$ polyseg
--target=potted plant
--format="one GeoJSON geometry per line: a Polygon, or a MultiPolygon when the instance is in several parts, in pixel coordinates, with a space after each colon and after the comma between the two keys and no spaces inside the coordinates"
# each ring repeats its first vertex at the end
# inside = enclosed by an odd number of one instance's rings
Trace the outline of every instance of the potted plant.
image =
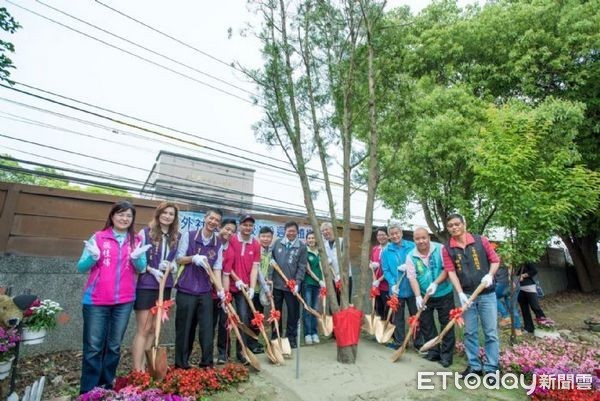
{"type": "Polygon", "coordinates": [[[20,340],[19,336],[16,329],[0,327],[0,380],[6,378],[9,374],[12,366],[12,362],[14,359],[14,348],[20,340]]]}
{"type": "Polygon", "coordinates": [[[37,300],[31,305],[29,309],[24,312],[22,342],[25,344],[38,344],[44,342],[47,331],[55,328],[57,324],[59,313],[63,310],[59,303],[48,299],[42,301],[37,300]]]}

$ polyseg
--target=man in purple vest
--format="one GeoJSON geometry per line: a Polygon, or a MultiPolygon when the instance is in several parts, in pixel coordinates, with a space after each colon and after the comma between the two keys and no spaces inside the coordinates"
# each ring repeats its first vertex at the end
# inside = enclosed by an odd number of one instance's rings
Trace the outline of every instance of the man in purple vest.
{"type": "MultiPolygon", "coordinates": [[[[176,300],[176,330],[175,367],[189,369],[189,359],[192,349],[197,326],[199,325],[199,340],[202,352],[200,367],[213,366],[213,303],[211,295],[212,286],[208,275],[202,266],[203,262],[207,262],[217,272],[216,276],[217,280],[221,279],[223,252],[222,244],[216,232],[220,225],[222,217],[222,212],[215,209],[210,209],[206,213],[202,229],[191,231],[181,237],[177,253],[177,263],[184,266],[179,275],[176,287],[177,291],[176,300]]],[[[224,297],[224,290],[217,293],[221,301],[224,297]]]]}
{"type": "MultiPolygon", "coordinates": [[[[442,250],[444,269],[448,274],[450,280],[459,297],[462,305],[468,304],[463,315],[465,323],[465,338],[464,343],[468,361],[468,366],[462,374],[464,378],[470,374],[482,375],[496,372],[498,368],[499,350],[499,341],[497,331],[497,303],[493,278],[499,266],[500,259],[486,237],[472,234],[467,232],[464,217],[458,214],[451,214],[447,219],[447,228],[451,236],[449,241],[442,250]],[[483,364],[479,357],[478,318],[480,319],[484,335],[484,345],[486,360],[483,364]],[[472,304],[468,303],[468,298],[481,283],[486,283],[486,288],[476,299],[472,304]]],[[[489,385],[494,385],[495,378],[486,375],[489,385]]]]}

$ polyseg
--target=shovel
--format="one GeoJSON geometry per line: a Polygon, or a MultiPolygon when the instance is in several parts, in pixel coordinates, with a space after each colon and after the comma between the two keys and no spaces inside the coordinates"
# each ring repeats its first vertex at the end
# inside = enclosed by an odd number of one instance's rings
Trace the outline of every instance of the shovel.
{"type": "MultiPolygon", "coordinates": [[[[282,353],[276,352],[271,348],[271,344],[269,339],[267,335],[262,321],[258,326],[258,327],[263,338],[265,340],[266,354],[268,358],[272,363],[276,364],[280,364],[284,362],[284,358],[282,353]]],[[[242,287],[241,290],[254,316],[257,312],[252,300],[249,296],[245,288],[242,287]]],[[[235,274],[232,272],[236,280],[235,274]]]]}
{"type": "MultiPolygon", "coordinates": [[[[440,343],[443,338],[452,328],[456,323],[457,318],[453,318],[444,328],[440,334],[427,342],[421,347],[420,352],[424,352],[429,350],[435,346],[440,343]]],[[[467,308],[477,297],[486,287],[486,283],[481,283],[469,298],[467,302],[460,308],[463,313],[467,308]]]]}
{"type": "MultiPolygon", "coordinates": [[[[391,307],[388,311],[387,319],[385,321],[381,321],[376,322],[375,329],[375,334],[376,340],[380,343],[387,343],[391,338],[395,330],[396,326],[390,323],[391,316],[394,312],[391,307]]],[[[404,272],[400,278],[397,282],[398,286],[402,283],[406,273],[404,272]]],[[[392,297],[397,297],[393,293],[392,297]]],[[[401,304],[400,307],[404,307],[401,304]]]]}
{"type": "Polygon", "coordinates": [[[164,347],[159,347],[159,342],[162,322],[164,290],[167,279],[171,269],[170,264],[169,264],[166,269],[162,278],[159,284],[159,293],[157,303],[157,308],[155,320],[155,335],[154,344],[151,349],[146,351],[146,357],[149,362],[148,370],[152,378],[157,381],[162,381],[166,375],[168,366],[167,349],[164,347]]]}
{"type": "MultiPolygon", "coordinates": [[[[412,337],[414,331],[412,327],[409,326],[408,331],[402,344],[400,348],[394,352],[391,358],[392,362],[396,362],[402,355],[406,348],[409,342],[412,337]]],[[[416,315],[415,314],[417,322],[423,310],[427,307],[425,306],[421,309],[419,309],[416,315]]],[[[427,294],[423,300],[423,305],[426,305],[427,302],[430,296],[431,295],[427,294]]]]}
{"type": "MultiPolygon", "coordinates": [[[[364,316],[364,321],[363,330],[369,334],[370,335],[374,335],[375,333],[375,326],[376,328],[375,321],[376,316],[375,313],[375,299],[374,297],[371,301],[372,305],[371,312],[371,314],[367,315],[364,316]]],[[[379,317],[379,321],[377,323],[378,326],[381,325],[381,321],[379,317]]]]}
{"type": "MultiPolygon", "coordinates": [[[[308,305],[299,293],[295,293],[294,295],[307,311],[317,318],[319,324],[323,324],[323,317],[318,312],[308,305]]],[[[280,266],[273,260],[272,260],[270,264],[278,273],[282,277],[287,287],[289,280],[285,275],[280,266]]]]}
{"type": "MultiPolygon", "coordinates": [[[[271,343],[274,349],[278,348],[280,353],[286,358],[292,358],[292,350],[288,338],[282,338],[280,335],[278,321],[274,321],[275,331],[276,331],[277,339],[275,340],[271,340],[271,343]]],[[[270,300],[271,306],[271,310],[276,310],[273,299],[271,296],[270,300]]]]}
{"type": "Polygon", "coordinates": [[[318,319],[319,328],[324,336],[327,337],[331,335],[333,331],[333,320],[332,316],[326,314],[326,298],[324,295],[322,298],[322,314],[320,319],[318,319]]]}
{"type": "MultiPolygon", "coordinates": [[[[250,364],[255,370],[260,371],[261,369],[260,363],[256,356],[249,350],[245,344],[238,328],[236,324],[230,324],[234,331],[238,341],[242,349],[242,354],[250,364]]],[[[232,306],[229,304],[227,311],[229,317],[234,316],[231,314],[230,307],[232,310],[232,306]]]]}

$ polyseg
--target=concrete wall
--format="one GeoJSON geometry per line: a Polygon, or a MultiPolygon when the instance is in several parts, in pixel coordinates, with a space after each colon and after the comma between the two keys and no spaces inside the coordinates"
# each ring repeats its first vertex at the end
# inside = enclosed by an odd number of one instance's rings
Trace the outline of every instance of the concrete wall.
{"type": "MultiPolygon", "coordinates": [[[[69,322],[48,334],[45,344],[26,346],[21,349],[27,354],[63,350],[81,350],[83,326],[81,307],[81,300],[84,284],[87,279],[87,274],[81,274],[77,272],[76,265],[77,260],[73,258],[52,257],[16,256],[0,256],[0,287],[12,287],[12,296],[21,294],[28,290],[41,299],[51,299],[60,303],[70,317],[69,322]]],[[[174,343],[174,313],[172,318],[163,328],[162,343],[174,343]]],[[[123,346],[130,346],[136,326],[134,314],[132,313],[123,346]]]]}

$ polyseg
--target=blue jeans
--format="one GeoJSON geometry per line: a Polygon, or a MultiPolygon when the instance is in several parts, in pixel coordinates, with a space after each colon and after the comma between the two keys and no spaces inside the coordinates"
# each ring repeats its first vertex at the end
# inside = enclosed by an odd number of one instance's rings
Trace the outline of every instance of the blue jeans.
{"type": "MultiPolygon", "coordinates": [[[[317,309],[320,287],[309,285],[304,284],[302,290],[302,294],[304,299],[308,305],[314,309],[317,309]]],[[[303,315],[304,331],[305,335],[312,335],[317,334],[317,321],[316,317],[304,310],[303,315]]]]}
{"type": "Polygon", "coordinates": [[[102,386],[106,388],[112,388],[120,358],[120,349],[133,307],[133,302],[121,304],[104,306],[94,305],[83,305],[83,350],[82,371],[80,387],[80,394],[86,393],[95,387],[102,386]]]}
{"type": "Polygon", "coordinates": [[[521,324],[520,315],[517,308],[517,301],[519,290],[519,288],[516,288],[512,298],[512,302],[509,302],[510,296],[510,287],[508,283],[503,283],[501,284],[497,283],[496,288],[497,304],[498,312],[502,318],[507,318],[509,315],[509,311],[512,310],[514,317],[514,324],[516,329],[521,329],[521,324]]]}
{"type": "Polygon", "coordinates": [[[479,295],[463,315],[465,323],[465,349],[469,365],[472,370],[491,372],[498,369],[499,351],[499,340],[497,332],[497,303],[495,291],[490,293],[479,295]],[[484,346],[486,357],[486,361],[483,365],[479,357],[479,320],[481,321],[484,337],[484,346]]]}

